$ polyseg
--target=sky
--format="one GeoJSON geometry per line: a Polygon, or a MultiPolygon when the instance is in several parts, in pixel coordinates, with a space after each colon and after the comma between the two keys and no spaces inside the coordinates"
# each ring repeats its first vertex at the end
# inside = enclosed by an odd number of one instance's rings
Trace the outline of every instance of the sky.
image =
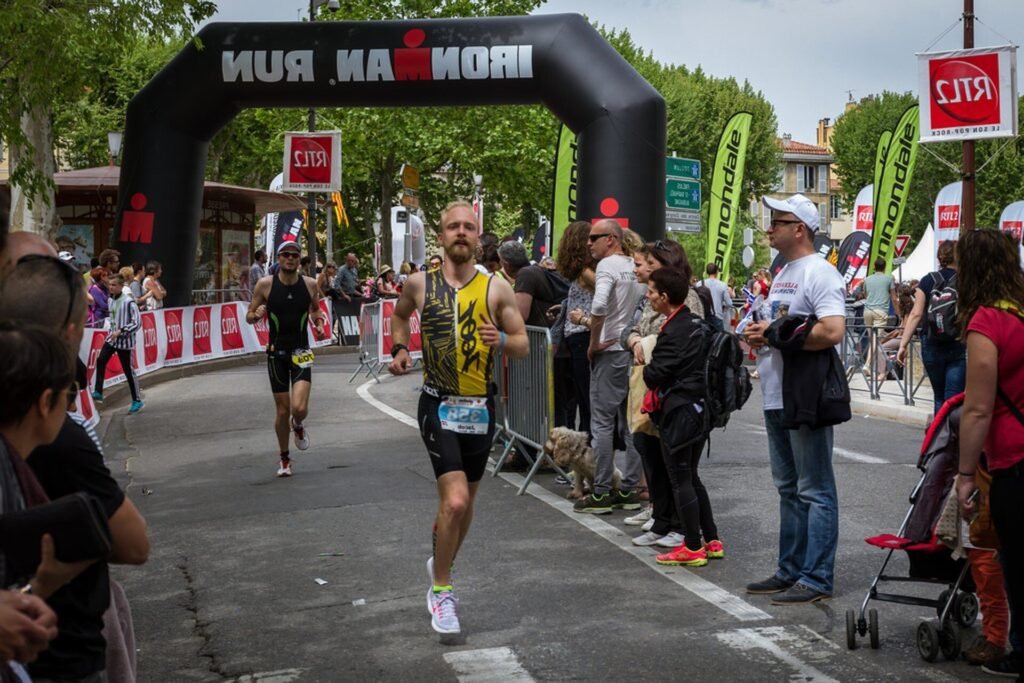
{"type": "MultiPolygon", "coordinates": [[[[780,134],[788,133],[801,142],[815,143],[818,120],[837,118],[851,94],[855,100],[884,90],[917,92],[917,52],[961,48],[963,0],[548,0],[536,13],[581,13],[609,28],[628,30],[635,42],[662,62],[703,68],[709,75],[747,80],[775,106],[780,134]]],[[[975,43],[978,47],[1024,42],[1024,0],[975,0],[975,43]]],[[[215,0],[219,10],[214,21],[294,21],[308,12],[308,0],[215,0]]]]}

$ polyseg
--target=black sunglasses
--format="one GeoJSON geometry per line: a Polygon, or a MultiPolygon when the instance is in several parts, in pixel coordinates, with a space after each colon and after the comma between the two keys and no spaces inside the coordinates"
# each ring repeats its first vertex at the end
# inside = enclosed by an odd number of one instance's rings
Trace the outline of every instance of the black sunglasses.
{"type": "Polygon", "coordinates": [[[281,253],[277,256],[281,257],[285,257],[292,258],[290,257],[299,258],[300,254],[296,252],[286,251],[281,253]]]}
{"type": "Polygon", "coordinates": [[[76,279],[80,277],[76,269],[70,264],[56,257],[49,255],[33,254],[29,254],[20,258],[15,267],[28,263],[40,261],[51,262],[58,264],[58,270],[62,273],[68,288],[69,299],[63,323],[61,327],[62,331],[68,325],[75,301],[75,296],[77,292],[76,286],[76,279]]]}
{"type": "Polygon", "coordinates": [[[612,233],[599,233],[595,234],[590,234],[588,237],[589,242],[592,243],[596,242],[599,238],[607,237],[612,235],[612,233]]]}

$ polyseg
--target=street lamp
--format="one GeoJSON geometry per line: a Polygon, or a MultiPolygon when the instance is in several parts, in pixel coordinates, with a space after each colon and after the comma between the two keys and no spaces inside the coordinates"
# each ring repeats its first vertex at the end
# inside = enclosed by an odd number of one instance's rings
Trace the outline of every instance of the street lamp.
{"type": "MultiPolygon", "coordinates": [[[[317,258],[315,231],[316,199],[314,192],[308,192],[307,212],[308,220],[307,228],[308,254],[310,258],[310,270],[315,273],[317,258]]],[[[318,8],[326,5],[329,11],[336,12],[340,9],[340,0],[310,0],[309,5],[309,22],[315,22],[318,8]]],[[[308,110],[308,132],[316,132],[316,109],[311,106],[308,110]]],[[[334,255],[327,255],[329,260],[334,255]]]]}
{"type": "Polygon", "coordinates": [[[115,166],[115,160],[118,156],[121,147],[123,134],[120,132],[107,132],[107,139],[108,137],[109,166],[111,167],[115,166]]]}

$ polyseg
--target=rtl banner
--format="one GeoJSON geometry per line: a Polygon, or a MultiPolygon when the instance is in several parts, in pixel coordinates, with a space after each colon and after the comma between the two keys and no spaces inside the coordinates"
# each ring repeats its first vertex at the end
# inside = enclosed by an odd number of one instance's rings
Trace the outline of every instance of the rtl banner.
{"type": "Polygon", "coordinates": [[[1016,77],[1016,45],[919,54],[919,102],[921,110],[921,142],[937,142],[1005,137],[1016,137],[1018,132],[1018,103],[1016,77]]]}
{"type": "Polygon", "coordinates": [[[290,132],[285,134],[283,173],[284,177],[282,190],[286,192],[340,192],[342,172],[341,139],[341,131],[308,133],[290,132]]]}
{"type": "Polygon", "coordinates": [[[935,233],[933,259],[934,268],[938,268],[937,252],[940,244],[947,241],[958,241],[960,232],[961,218],[962,183],[958,181],[942,188],[937,196],[934,208],[934,224],[935,233]]]}
{"type": "Polygon", "coordinates": [[[999,229],[1012,235],[1019,246],[1022,240],[1022,234],[1024,234],[1024,201],[1017,201],[1008,205],[1002,212],[999,223],[999,229]]]}
{"type": "Polygon", "coordinates": [[[720,279],[728,281],[732,239],[740,204],[745,167],[746,148],[749,140],[752,115],[748,112],[739,112],[728,121],[724,128],[713,165],[708,220],[708,232],[707,263],[714,262],[720,268],[720,279]]]}
{"type": "Polygon", "coordinates": [[[555,161],[555,172],[551,221],[552,234],[551,239],[553,257],[557,256],[557,248],[565,228],[577,219],[576,203],[577,189],[577,166],[578,148],[575,134],[563,124],[560,130],[555,161]]]}
{"type": "Polygon", "coordinates": [[[894,131],[885,156],[885,162],[881,177],[878,198],[873,214],[874,224],[869,262],[874,263],[879,256],[886,261],[886,273],[891,272],[895,238],[898,234],[908,200],[918,146],[918,107],[914,104],[905,111],[894,131]]]}
{"type": "Polygon", "coordinates": [[[854,204],[854,230],[865,232],[870,234],[873,229],[873,211],[874,189],[875,185],[867,185],[858,192],[854,204]]]}

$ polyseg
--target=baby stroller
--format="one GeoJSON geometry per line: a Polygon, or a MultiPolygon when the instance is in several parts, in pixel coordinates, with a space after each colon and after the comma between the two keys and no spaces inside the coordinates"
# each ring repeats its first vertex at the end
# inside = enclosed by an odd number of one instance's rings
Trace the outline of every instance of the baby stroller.
{"type": "Polygon", "coordinates": [[[950,549],[936,540],[935,530],[944,503],[952,488],[958,469],[959,452],[958,433],[960,409],[963,393],[947,400],[933,420],[924,438],[917,466],[923,473],[910,496],[910,507],[897,534],[883,534],[865,539],[868,544],[887,550],[885,560],[870,587],[858,614],[852,608],[846,611],[847,646],[851,650],[857,648],[857,636],[868,634],[871,649],[879,648],[878,614],[876,609],[867,609],[871,600],[935,608],[938,620],[921,621],[917,629],[916,642],[919,653],[925,661],[934,662],[940,653],[949,661],[958,658],[961,651],[961,627],[968,628],[976,621],[979,608],[966,559],[954,560],[950,549]],[[884,582],[941,584],[946,587],[936,600],[903,594],[878,592],[879,585],[884,582]],[[908,576],[885,575],[886,568],[897,549],[906,552],[909,560],[908,576]]]}

